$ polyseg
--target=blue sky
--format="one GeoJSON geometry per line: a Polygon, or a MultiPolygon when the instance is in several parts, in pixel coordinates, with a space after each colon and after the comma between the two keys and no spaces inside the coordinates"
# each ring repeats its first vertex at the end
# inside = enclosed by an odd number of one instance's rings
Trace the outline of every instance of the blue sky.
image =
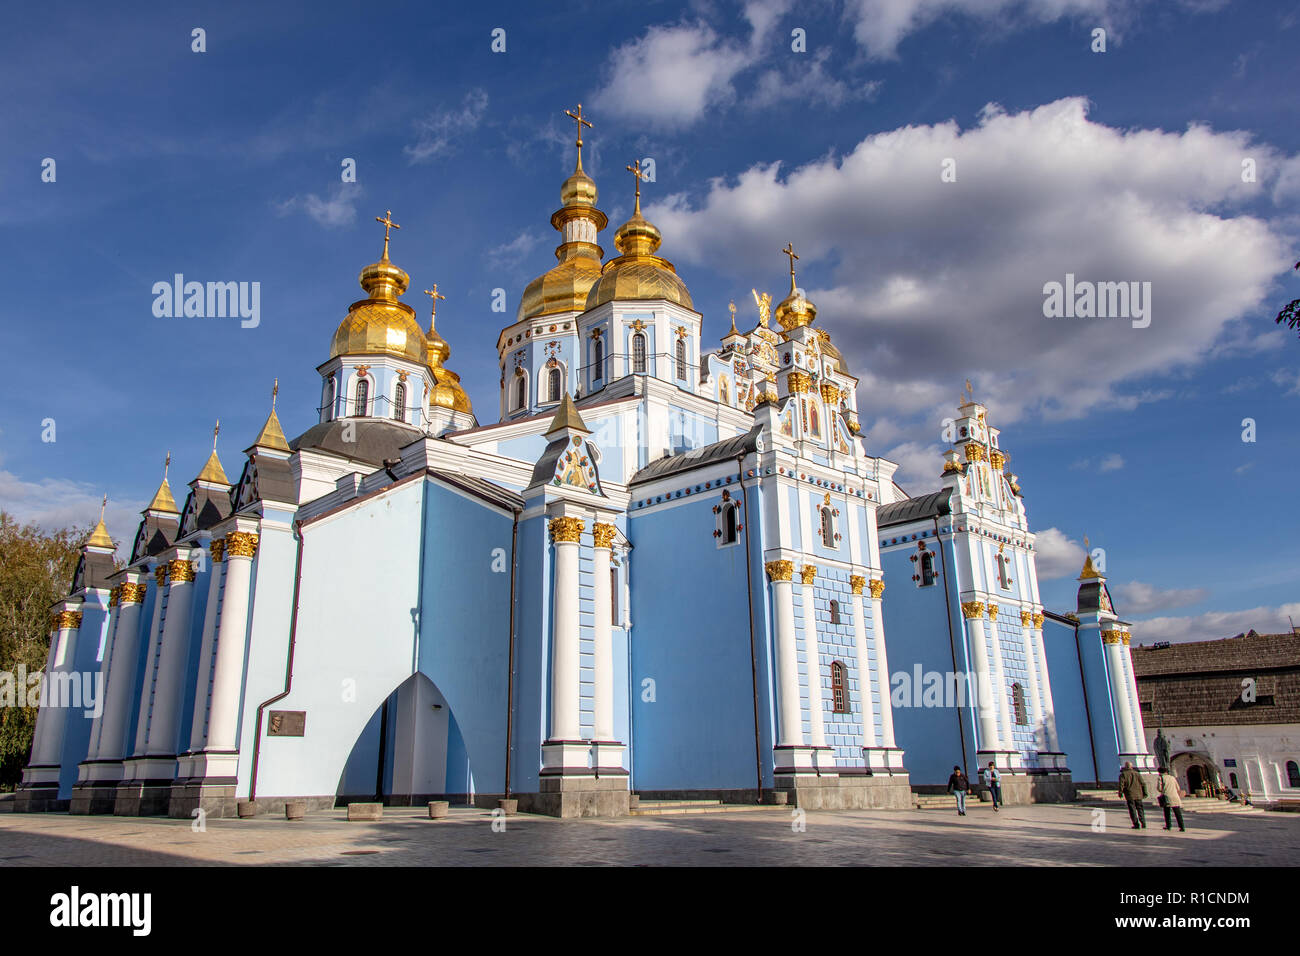
{"type": "Polygon", "coordinates": [[[435,281],[446,295],[437,323],[482,421],[495,418],[497,333],[507,317],[489,310],[493,288],[505,288],[511,317],[524,284],[553,261],[549,218],[573,161],[572,126],[562,112],[581,101],[592,121],[585,161],[613,227],[631,212],[631,159],[655,159],[644,202],[705,318],[706,341],[725,332],[730,298],[752,325],[751,287],[782,292],[787,240],[800,252],[800,280],[856,374],[868,451],[900,462],[903,487],[918,494],[938,484],[940,429],[967,377],[1001,429],[1039,539],[1045,604],[1070,609],[1085,534],[1106,550],[1113,595],[1140,640],[1220,636],[1300,620],[1294,475],[1300,462],[1300,341],[1271,323],[1280,306],[1300,295],[1298,74],[1300,2],[1053,0],[752,0],[748,3],[523,5],[307,4],[44,5],[10,12],[0,66],[7,101],[0,115],[0,242],[10,288],[0,307],[9,360],[0,424],[0,508],[50,524],[91,521],[106,491],[113,534],[128,538],[171,450],[176,493],[201,467],[220,417],[222,461],[235,473],[280,380],[279,414],[292,435],[314,423],[320,361],[382,238],[373,216],[394,210],[393,260],[412,274],[411,304],[427,316],[422,290],[435,281]],[[1042,286],[1070,274],[1093,281],[1152,282],[1152,321],[1044,318],[1042,286]],[[261,282],[261,320],[155,318],[151,287],[178,272],[193,280],[261,282]],[[344,158],[357,160],[357,184],[339,181],[344,158]],[[193,28],[206,30],[206,53],[191,51],[193,28]],[[40,181],[44,158],[56,160],[56,182],[40,181]],[[1242,442],[1242,419],[1255,419],[1257,441],[1242,442]],[[505,29],[505,53],[490,50],[495,28],[505,29]],[[1106,29],[1106,52],[1092,52],[1096,28],[1106,29]],[[941,181],[943,161],[955,161],[956,181],[941,181]],[[51,417],[57,441],[40,440],[51,417]]]}

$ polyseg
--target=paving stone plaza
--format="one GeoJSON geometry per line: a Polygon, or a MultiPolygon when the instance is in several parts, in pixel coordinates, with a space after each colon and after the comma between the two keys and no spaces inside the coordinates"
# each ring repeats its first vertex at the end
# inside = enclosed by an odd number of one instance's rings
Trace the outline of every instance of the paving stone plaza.
{"type": "Polygon", "coordinates": [[[943,809],[900,811],[809,811],[801,818],[789,808],[753,808],[745,812],[693,813],[572,821],[524,814],[496,819],[489,811],[457,807],[444,820],[430,820],[425,809],[385,808],[380,823],[346,822],[346,810],[315,811],[299,822],[263,817],[250,820],[211,819],[201,833],[188,821],[164,818],[73,817],[63,814],[0,814],[0,867],[76,866],[81,867],[229,865],[434,866],[719,866],[877,865],[882,866],[989,865],[1170,867],[1295,865],[1300,859],[1300,814],[1189,812],[1187,833],[1164,832],[1157,807],[1147,807],[1148,830],[1133,831],[1121,803],[1100,800],[1094,804],[1028,805],[993,812],[987,804],[975,805],[965,819],[943,809]],[[1105,830],[1094,830],[1097,809],[1104,813],[1105,830]]]}

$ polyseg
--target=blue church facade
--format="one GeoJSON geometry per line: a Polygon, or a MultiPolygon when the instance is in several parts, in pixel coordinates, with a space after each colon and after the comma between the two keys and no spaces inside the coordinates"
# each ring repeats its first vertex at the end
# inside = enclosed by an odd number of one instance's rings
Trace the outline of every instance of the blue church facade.
{"type": "Polygon", "coordinates": [[[178,508],[165,473],[121,570],[102,521],[86,545],[71,595],[54,609],[47,691],[16,808],[81,813],[234,815],[242,802],[265,812],[297,799],[321,806],[376,798],[395,805],[446,799],[571,816],[626,814],[633,797],[697,794],[750,802],[778,793],[807,808],[912,807],[914,789],[941,788],[953,767],[999,766],[1010,802],[1071,799],[1076,781],[1114,780],[1124,759],[1149,767],[1124,626],[1090,558],[1071,617],[1047,612],[1039,601],[1033,542],[1019,486],[984,407],[968,395],[956,412],[937,491],[910,498],[892,479],[897,465],[868,453],[860,436],[856,381],[797,281],[790,246],[789,293],[776,305],[755,290],[756,325],[742,333],[733,321],[718,350],[703,349],[701,316],[640,206],[614,234],[615,257],[596,244],[607,222],[579,156],[551,222],[560,236],[555,266],[524,289],[515,320],[500,331],[498,420],[480,424],[436,328],[437,286],[427,331],[403,300],[410,277],[389,259],[389,213],[382,257],[360,271],[362,290],[331,339],[313,426],[289,441],[274,406],[231,481],[215,448],[178,508]],[[77,709],[59,688],[101,681],[100,707],[77,709]]]}

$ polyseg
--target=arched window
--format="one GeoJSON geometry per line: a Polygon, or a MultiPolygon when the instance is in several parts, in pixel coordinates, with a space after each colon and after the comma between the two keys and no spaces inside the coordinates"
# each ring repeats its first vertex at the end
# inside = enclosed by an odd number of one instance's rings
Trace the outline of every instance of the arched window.
{"type": "Polygon", "coordinates": [[[1025,697],[1022,686],[1017,682],[1012,684],[1011,690],[1014,713],[1014,720],[1017,725],[1028,725],[1028,718],[1025,697]]]}
{"type": "Polygon", "coordinates": [[[632,339],[633,373],[646,373],[646,340],[644,334],[640,333],[635,333],[632,339]]]}
{"type": "Polygon", "coordinates": [[[515,410],[523,409],[527,403],[527,387],[526,376],[520,373],[516,378],[515,402],[514,406],[515,410]]]}
{"type": "Polygon", "coordinates": [[[594,367],[593,378],[596,382],[602,380],[604,376],[604,348],[602,338],[596,338],[594,346],[594,367]]]}
{"type": "Polygon", "coordinates": [[[998,571],[999,584],[1004,589],[1008,589],[1010,585],[1010,580],[1007,571],[1007,567],[1009,560],[1000,551],[996,556],[996,560],[998,571]]]}
{"type": "Polygon", "coordinates": [[[562,377],[561,371],[558,367],[553,367],[548,371],[547,380],[547,401],[552,402],[559,402],[561,398],[562,377]]]}
{"type": "Polygon", "coordinates": [[[367,414],[369,398],[369,381],[364,378],[359,378],[356,385],[353,413],[354,417],[363,417],[367,414]]]}
{"type": "Polygon", "coordinates": [[[324,386],[322,408],[325,420],[332,420],[335,413],[334,405],[335,401],[335,377],[332,375],[325,380],[324,386]]]}
{"type": "Polygon", "coordinates": [[[1286,764],[1286,768],[1289,788],[1300,788],[1300,765],[1294,760],[1289,760],[1286,764]]]}
{"type": "Polygon", "coordinates": [[[934,584],[936,580],[936,576],[934,568],[934,553],[926,551],[921,555],[920,564],[920,586],[930,586],[934,584]]]}
{"type": "Polygon", "coordinates": [[[835,542],[832,512],[829,507],[824,507],[820,509],[821,521],[821,535],[824,546],[828,548],[836,548],[835,542]]]}
{"type": "Polygon", "coordinates": [[[831,663],[831,686],[833,698],[833,712],[839,714],[846,714],[850,712],[847,682],[847,670],[844,664],[838,660],[831,663]]]}
{"type": "Polygon", "coordinates": [[[396,420],[404,420],[406,411],[406,386],[404,382],[399,382],[395,388],[393,404],[393,418],[396,420]]]}
{"type": "Polygon", "coordinates": [[[1239,786],[1236,772],[1230,772],[1229,775],[1230,784],[1231,788],[1235,789],[1239,789],[1239,786]]]}
{"type": "Polygon", "coordinates": [[[680,380],[685,380],[687,376],[686,346],[684,337],[678,337],[675,348],[676,370],[676,377],[680,380]]]}
{"type": "Polygon", "coordinates": [[[736,543],[738,536],[737,507],[733,504],[724,505],[723,518],[723,534],[722,539],[724,544],[736,543]]]}
{"type": "Polygon", "coordinates": [[[830,624],[835,625],[841,624],[840,611],[840,606],[838,600],[832,599],[829,603],[830,624]]]}

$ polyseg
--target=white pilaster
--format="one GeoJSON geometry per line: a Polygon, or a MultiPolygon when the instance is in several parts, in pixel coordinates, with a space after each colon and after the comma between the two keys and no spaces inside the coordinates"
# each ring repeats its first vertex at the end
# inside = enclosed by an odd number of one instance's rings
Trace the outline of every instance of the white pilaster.
{"type": "Polygon", "coordinates": [[[168,564],[168,607],[162,633],[157,676],[154,687],[152,715],[149,720],[145,754],[151,757],[174,756],[176,751],[180,699],[184,692],[184,681],[194,588],[194,568],[187,559],[177,558],[168,564]]]}
{"type": "MultiPolygon", "coordinates": [[[[874,670],[871,663],[865,625],[862,593],[865,577],[856,576],[850,579],[854,595],[852,602],[853,621],[861,703],[862,747],[866,749],[878,746],[872,699],[873,689],[879,689],[883,723],[883,712],[890,707],[886,674],[882,682],[878,657],[874,670]]],[[[879,618],[873,618],[875,625],[879,628],[879,618]]]]}
{"type": "Polygon", "coordinates": [[[258,535],[245,532],[230,532],[224,539],[225,579],[220,616],[216,628],[216,655],[213,666],[212,690],[203,749],[208,752],[230,753],[236,750],[243,685],[243,670],[246,646],[252,564],[258,545],[258,535]]]}
{"type": "Polygon", "coordinates": [[[978,749],[982,751],[1005,750],[1000,741],[994,707],[992,682],[990,673],[987,649],[985,643],[984,619],[985,607],[981,601],[962,602],[962,609],[966,624],[972,664],[974,671],[977,705],[976,709],[978,738],[978,749]]]}
{"type": "Polygon", "coordinates": [[[1044,615],[1040,612],[1035,612],[1033,616],[1032,636],[1036,655],[1042,666],[1040,673],[1040,690],[1042,701],[1048,749],[1053,752],[1060,752],[1060,745],[1055,717],[1054,704],[1051,687],[1050,670],[1047,663],[1043,633],[1044,615]]]}
{"type": "Polygon", "coordinates": [[[882,747],[896,750],[896,745],[889,684],[890,676],[885,635],[883,626],[882,597],[885,585],[882,579],[874,579],[869,582],[873,627],[877,656],[877,677],[882,704],[881,711],[881,725],[882,747]]]}
{"type": "Polygon", "coordinates": [[[124,752],[124,737],[129,716],[139,641],[140,613],[147,585],[142,579],[138,582],[127,582],[122,585],[116,610],[112,644],[106,677],[104,708],[99,719],[98,744],[94,760],[119,760],[131,754],[124,752]]]}
{"type": "Polygon", "coordinates": [[[593,583],[594,605],[593,638],[594,652],[594,709],[593,740],[600,742],[614,742],[613,657],[611,626],[613,609],[612,603],[610,550],[616,530],[614,525],[598,523],[593,528],[595,544],[593,555],[593,583]]]}
{"type": "MultiPolygon", "coordinates": [[[[805,565],[801,570],[802,593],[801,598],[804,623],[804,632],[807,661],[811,745],[818,749],[829,749],[826,742],[824,713],[825,709],[824,691],[821,670],[819,641],[815,614],[814,585],[817,568],[812,565],[805,565]]],[[[828,760],[833,761],[828,754],[828,760]]]]}
{"type": "MultiPolygon", "coordinates": [[[[190,737],[188,750],[192,753],[201,749],[206,735],[205,730],[209,701],[208,690],[213,670],[213,654],[216,635],[217,606],[219,601],[224,560],[225,539],[214,539],[210,544],[210,570],[204,620],[199,652],[198,668],[190,737]]],[[[180,776],[186,776],[183,767],[180,776]]]]}

